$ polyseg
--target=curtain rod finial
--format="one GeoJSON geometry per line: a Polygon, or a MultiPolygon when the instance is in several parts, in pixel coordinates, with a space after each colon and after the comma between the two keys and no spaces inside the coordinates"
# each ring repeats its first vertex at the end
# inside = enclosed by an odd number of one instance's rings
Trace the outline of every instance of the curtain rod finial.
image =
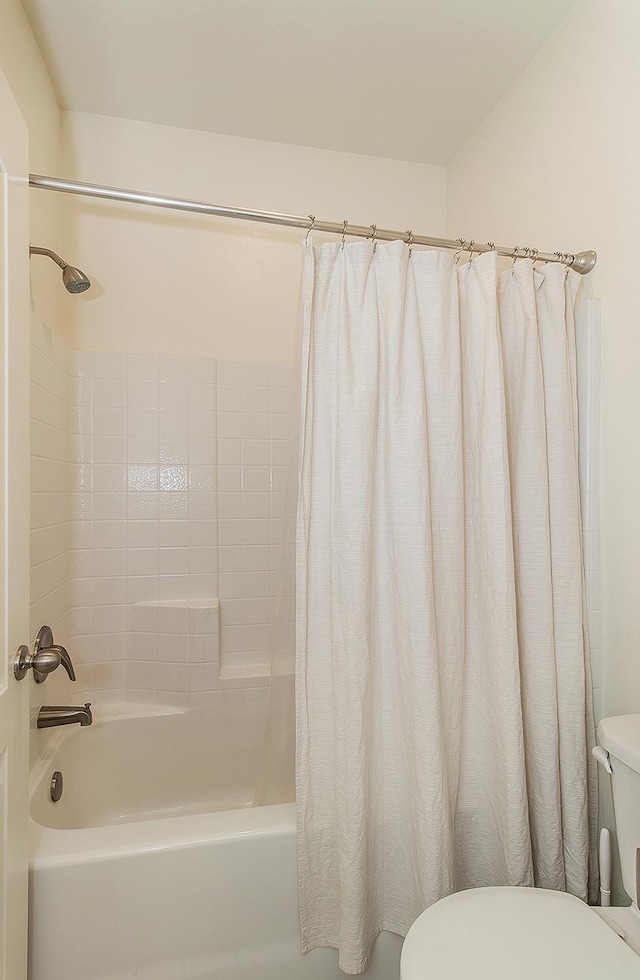
{"type": "Polygon", "coordinates": [[[595,267],[597,260],[597,253],[593,250],[588,250],[576,254],[570,268],[583,275],[588,274],[595,267]]]}

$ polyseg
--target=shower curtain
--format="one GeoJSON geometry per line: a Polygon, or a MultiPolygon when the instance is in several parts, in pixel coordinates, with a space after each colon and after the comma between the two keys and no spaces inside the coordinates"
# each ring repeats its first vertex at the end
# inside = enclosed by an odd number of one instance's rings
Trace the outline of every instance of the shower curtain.
{"type": "Polygon", "coordinates": [[[499,275],[496,253],[485,253],[458,269],[450,253],[416,251],[399,242],[375,246],[368,242],[305,247],[302,404],[296,571],[297,784],[300,910],[303,948],[337,946],[343,972],[362,972],[381,929],[403,934],[426,907],[452,891],[482,885],[530,885],[565,890],[586,900],[594,895],[595,785],[592,712],[582,564],[577,457],[577,408],[573,309],[579,276],[554,263],[535,270],[530,260],[520,260],[499,275]]]}

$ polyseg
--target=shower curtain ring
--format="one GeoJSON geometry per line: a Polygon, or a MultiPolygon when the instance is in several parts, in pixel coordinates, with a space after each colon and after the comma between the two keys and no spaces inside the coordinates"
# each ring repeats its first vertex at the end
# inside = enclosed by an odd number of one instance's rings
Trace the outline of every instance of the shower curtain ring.
{"type": "Polygon", "coordinates": [[[412,230],[407,230],[407,238],[406,243],[409,249],[409,253],[411,253],[413,245],[414,238],[414,234],[412,230]]]}
{"type": "Polygon", "coordinates": [[[466,245],[466,249],[469,253],[469,264],[471,264],[473,260],[473,253],[475,244],[474,240],[470,240],[466,245]]]}
{"type": "Polygon", "coordinates": [[[373,246],[373,250],[375,253],[377,246],[376,236],[377,234],[377,225],[374,224],[370,225],[372,231],[371,239],[373,246]]]}
{"type": "Polygon", "coordinates": [[[459,257],[464,249],[465,245],[465,240],[462,238],[457,238],[456,240],[460,247],[456,251],[453,256],[453,260],[456,265],[458,264],[459,257]]]}
{"type": "Polygon", "coordinates": [[[341,248],[343,249],[345,245],[345,241],[347,232],[348,221],[345,219],[343,222],[343,226],[341,240],[341,248]]]}
{"type": "Polygon", "coordinates": [[[316,219],[315,215],[308,215],[311,223],[308,228],[305,238],[305,243],[307,243],[310,235],[315,225],[316,219]]]}

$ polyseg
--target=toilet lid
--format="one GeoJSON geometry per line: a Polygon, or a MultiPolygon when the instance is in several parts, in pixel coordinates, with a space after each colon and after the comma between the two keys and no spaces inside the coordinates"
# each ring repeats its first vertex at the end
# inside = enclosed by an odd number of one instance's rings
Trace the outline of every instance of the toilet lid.
{"type": "Polygon", "coordinates": [[[433,905],[416,920],[407,934],[402,950],[400,980],[544,980],[640,980],[640,959],[602,919],[577,898],[564,893],[533,888],[497,887],[472,889],[454,894],[433,905]]]}

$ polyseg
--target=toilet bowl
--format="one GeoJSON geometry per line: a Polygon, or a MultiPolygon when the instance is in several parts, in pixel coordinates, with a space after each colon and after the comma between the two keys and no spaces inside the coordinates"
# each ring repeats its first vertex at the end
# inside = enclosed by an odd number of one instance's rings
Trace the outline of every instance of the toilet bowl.
{"type": "Polygon", "coordinates": [[[640,958],[601,916],[578,899],[565,893],[532,888],[492,887],[462,891],[439,901],[420,916],[409,930],[402,949],[400,980],[554,980],[640,980],[640,958]]]}
{"type": "Polygon", "coordinates": [[[567,893],[524,887],[491,887],[471,889],[448,896],[425,911],[410,927],[402,949],[400,976],[402,980],[575,980],[640,980],[640,914],[637,901],[640,890],[640,714],[602,720],[597,732],[601,747],[598,758],[611,776],[623,886],[633,900],[630,907],[594,909],[567,893]]]}

